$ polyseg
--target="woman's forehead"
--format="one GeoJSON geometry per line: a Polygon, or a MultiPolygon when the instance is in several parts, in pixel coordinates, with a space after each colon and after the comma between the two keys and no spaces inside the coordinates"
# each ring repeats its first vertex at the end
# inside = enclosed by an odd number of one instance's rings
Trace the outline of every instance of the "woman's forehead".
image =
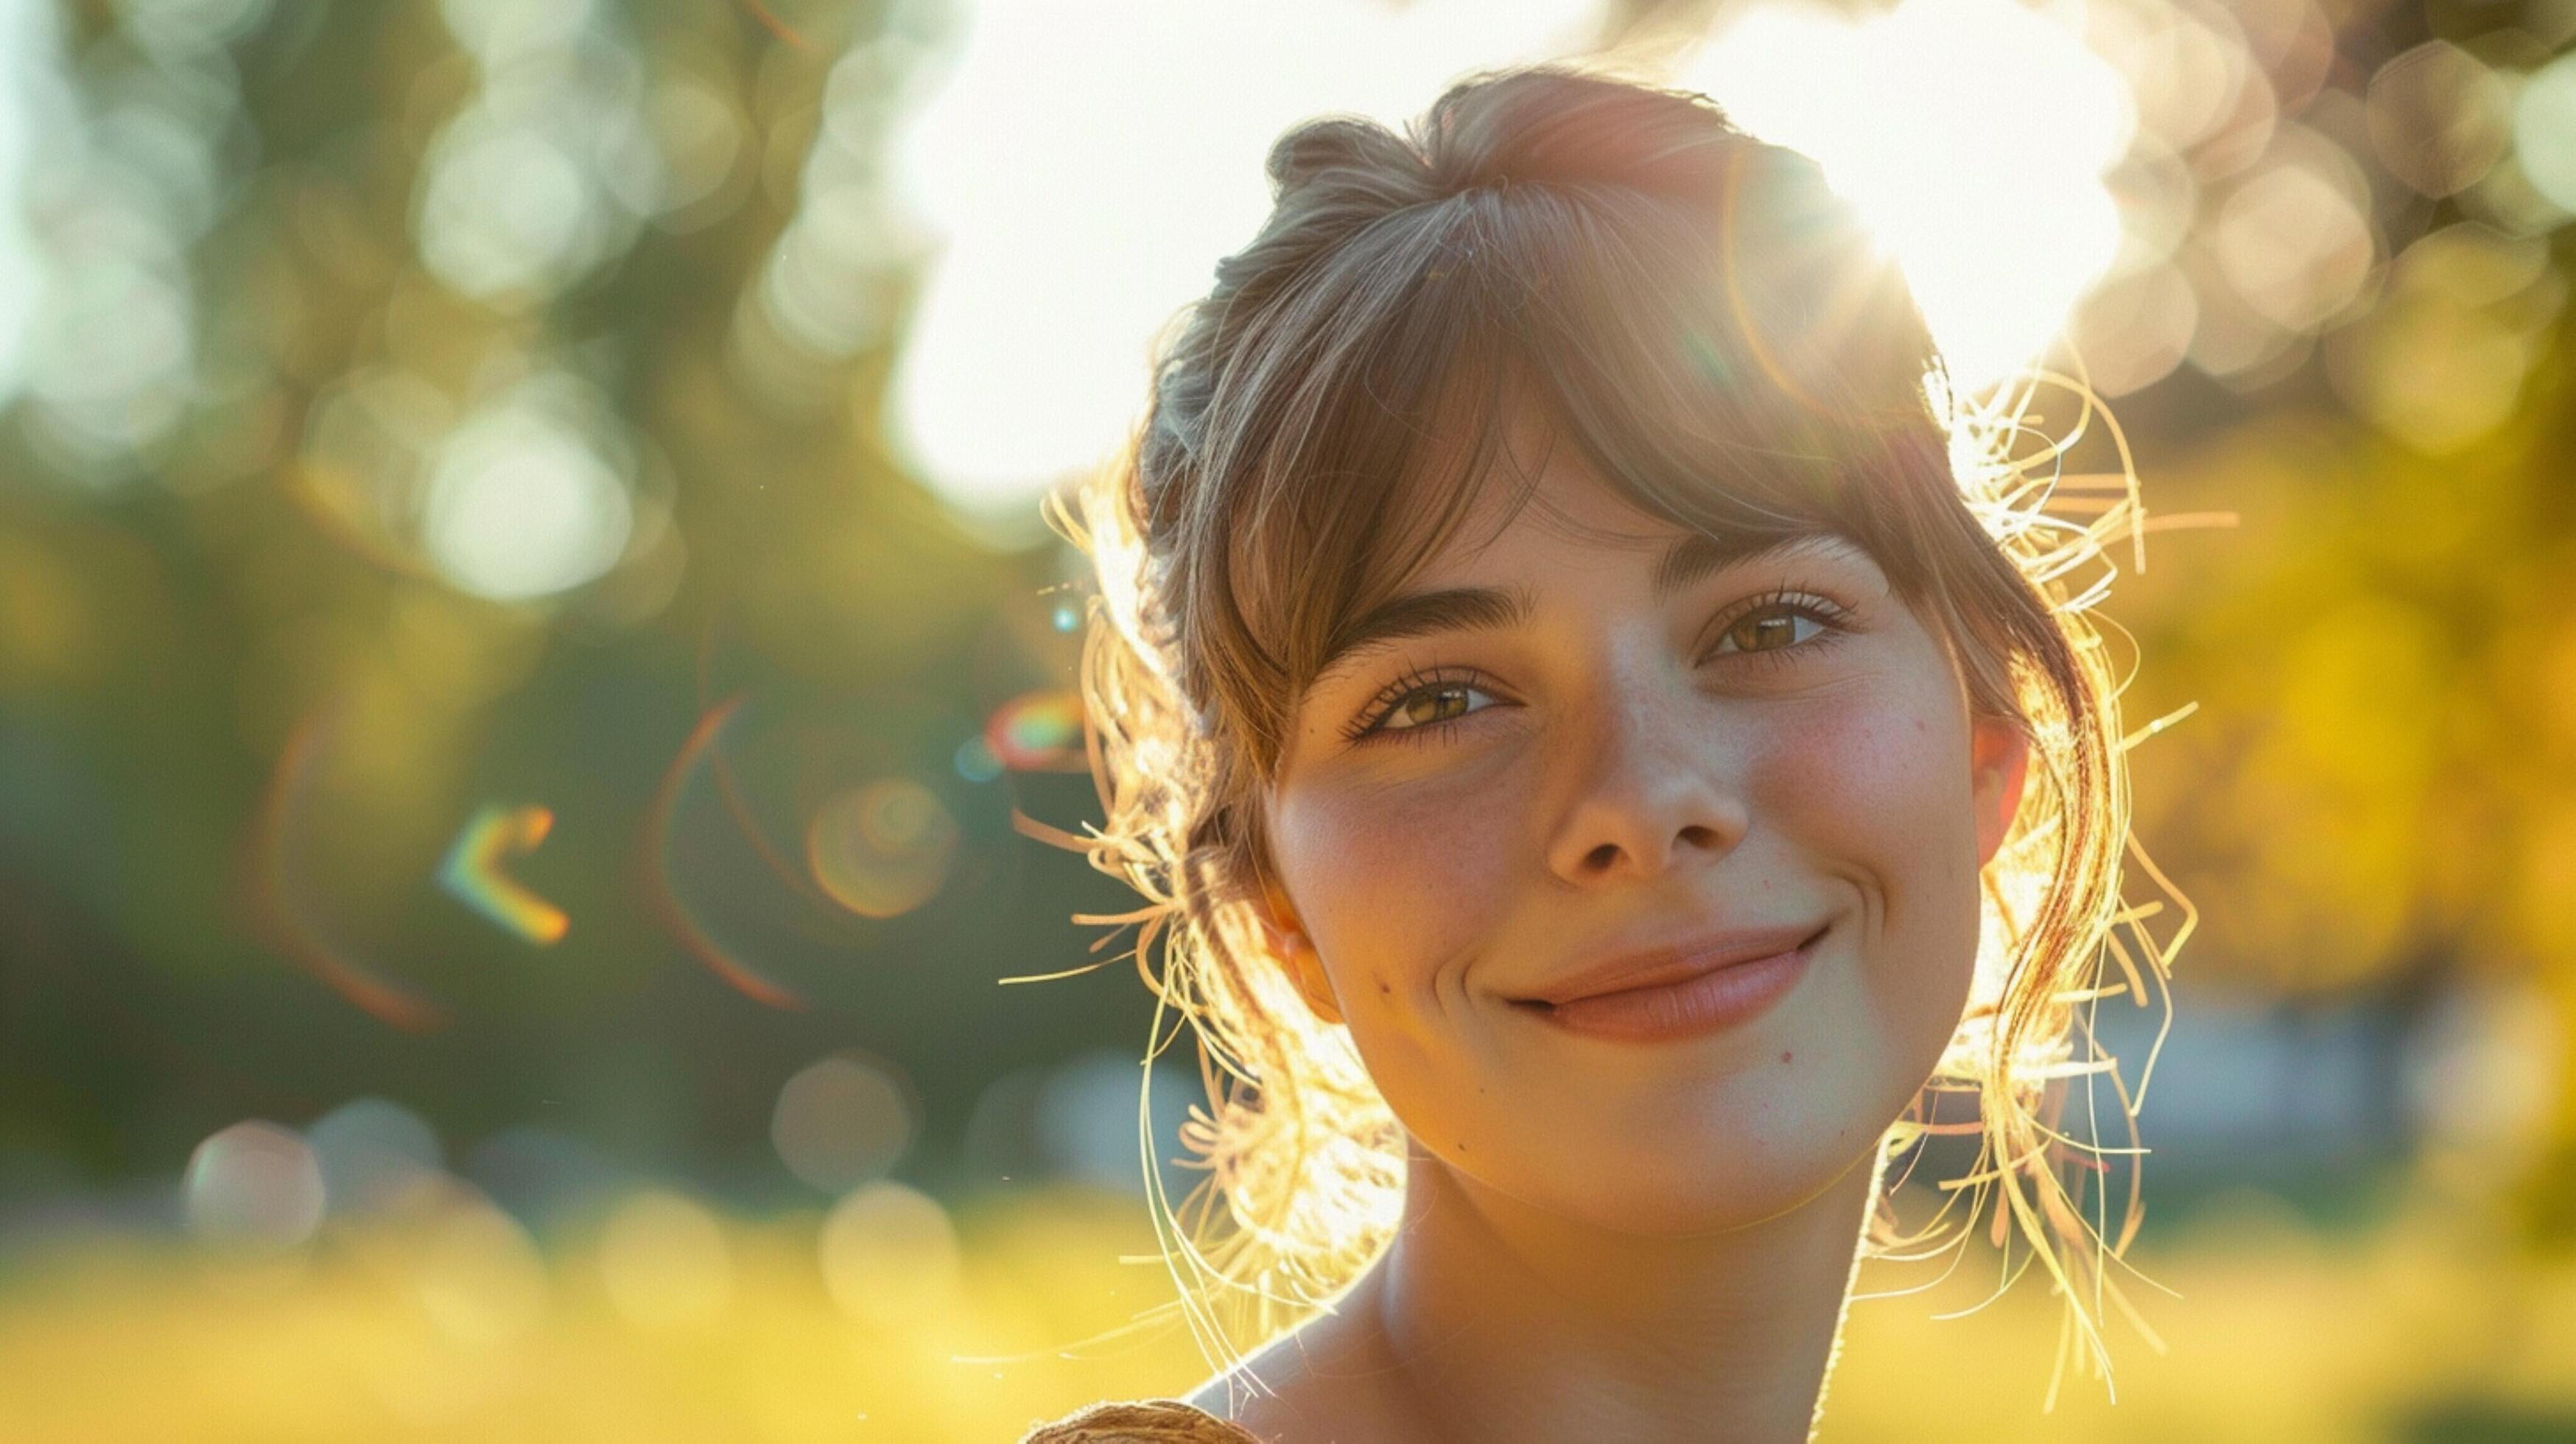
{"type": "Polygon", "coordinates": [[[1675,544],[1694,534],[1693,529],[1654,513],[1606,481],[1573,447],[1526,426],[1522,437],[1481,472],[1463,482],[1469,492],[1463,517],[1399,584],[1409,589],[1466,582],[1487,571],[1525,569],[1531,564],[1584,556],[1632,554],[1642,562],[1667,554],[1675,544]]]}

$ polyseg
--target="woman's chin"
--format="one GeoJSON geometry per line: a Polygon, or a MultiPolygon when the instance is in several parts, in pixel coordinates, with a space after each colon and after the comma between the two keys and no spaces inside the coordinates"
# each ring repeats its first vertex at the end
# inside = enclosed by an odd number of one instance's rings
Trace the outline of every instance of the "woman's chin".
{"type": "Polygon", "coordinates": [[[1633,1156],[1597,1169],[1573,1164],[1523,1187],[1488,1177],[1479,1180],[1543,1211],[1615,1233],[1679,1240],[1726,1233],[1771,1219],[1819,1199],[1858,1169],[1866,1169],[1873,1149],[1783,1160],[1775,1157],[1754,1177],[1741,1168],[1679,1167],[1642,1168],[1633,1156]]]}

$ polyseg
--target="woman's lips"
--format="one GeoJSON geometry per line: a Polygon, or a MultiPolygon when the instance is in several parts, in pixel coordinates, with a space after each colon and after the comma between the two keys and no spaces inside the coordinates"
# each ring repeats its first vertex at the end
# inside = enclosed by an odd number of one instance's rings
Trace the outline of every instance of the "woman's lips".
{"type": "Polygon", "coordinates": [[[1793,948],[1757,958],[1729,963],[1673,982],[1595,994],[1556,1003],[1526,1002],[1519,1004],[1554,1025],[1584,1035],[1627,1041],[1662,1041],[1697,1036],[1736,1025],[1761,1013],[1793,987],[1828,928],[1793,948]]]}

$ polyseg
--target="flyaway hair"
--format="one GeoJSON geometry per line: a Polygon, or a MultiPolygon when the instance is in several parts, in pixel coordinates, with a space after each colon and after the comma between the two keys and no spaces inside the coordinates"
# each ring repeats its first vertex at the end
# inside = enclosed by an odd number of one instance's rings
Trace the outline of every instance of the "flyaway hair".
{"type": "Polygon", "coordinates": [[[1807,158],[1740,133],[1708,98],[1560,65],[1484,74],[1453,86],[1407,133],[1347,117],[1297,126],[1269,154],[1274,210],[1162,340],[1149,407],[1130,451],[1049,518],[1089,554],[1098,578],[1080,676],[1103,821],[1080,837],[1025,823],[1141,893],[1139,911],[1088,921],[1135,929],[1132,955],[1159,1004],[1147,1062],[1190,1034],[1209,1097],[1182,1128],[1203,1183],[1177,1202],[1145,1171],[1184,1313],[1221,1367],[1333,1299],[1390,1240],[1404,1186],[1405,1138],[1341,1026],[1321,1023],[1296,993],[1254,910],[1269,868],[1259,807],[1297,700],[1341,635],[1461,526],[1479,484],[1535,484],[1502,444],[1509,418],[1532,416],[1643,514],[1724,537],[1840,536],[1864,548],[1952,653],[1979,716],[2010,720],[2031,740],[2031,777],[2011,832],[1984,875],[1985,935],[1971,1004],[1923,1099],[1881,1142],[1890,1162],[1938,1133],[1975,1133],[1981,1150],[1932,1221],[1908,1230],[1883,1192],[1869,1231],[1873,1254],[1916,1258],[1961,1244],[1983,1219],[2013,1269],[2038,1261],[2067,1299],[2066,1360],[2107,1371],[2101,1321],[2126,1305],[2116,1276],[2138,1220],[2136,1149],[2060,1128],[2067,1080],[2109,1078],[2128,1122],[2137,1102],[2090,1034],[2091,1009],[2107,995],[2149,1004],[2192,923],[2191,909],[2131,844],[2118,677],[2092,619],[2125,536],[2143,566],[2142,513],[2131,467],[2105,478],[2067,475],[2066,450],[2105,415],[2077,379],[2036,375],[1983,402],[1956,395],[1900,274],[1807,158]],[[2124,854],[2164,896],[2122,903],[2124,854]],[[2076,408],[2050,439],[2031,409],[2046,394],[2076,408]],[[2180,919],[2161,943],[2144,926],[2171,903],[2180,919]],[[2108,1201],[2115,1172],[2128,1180],[2116,1227],[2108,1201]]]}

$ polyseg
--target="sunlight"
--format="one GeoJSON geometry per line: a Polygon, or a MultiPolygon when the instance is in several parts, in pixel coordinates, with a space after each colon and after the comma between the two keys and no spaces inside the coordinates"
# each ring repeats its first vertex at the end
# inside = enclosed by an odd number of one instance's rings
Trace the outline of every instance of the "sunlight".
{"type": "Polygon", "coordinates": [[[1271,142],[1295,121],[1333,110],[1398,122],[1417,114],[1449,80],[1472,68],[1575,52],[1598,37],[1598,0],[1425,0],[1400,8],[1364,0],[1318,0],[1292,8],[1182,0],[1127,0],[1072,8],[1037,0],[982,0],[934,93],[904,124],[893,156],[903,195],[942,247],[926,271],[889,402],[889,437],[957,510],[995,526],[1037,527],[1030,499],[1047,486],[1114,453],[1137,418],[1146,392],[1148,342],[1176,309],[1208,288],[1214,261],[1250,240],[1270,204],[1261,164],[1271,142]]]}
{"type": "Polygon", "coordinates": [[[2135,126],[2134,103],[2122,79],[2061,22],[2007,0],[1906,0],[1893,11],[1857,22],[1836,11],[1784,3],[1744,11],[1680,69],[1678,82],[1710,93],[1746,130],[1812,156],[1896,256],[1962,390],[1989,384],[2038,356],[2115,255],[2121,223],[2102,174],[2125,154],[2135,126]]]}

